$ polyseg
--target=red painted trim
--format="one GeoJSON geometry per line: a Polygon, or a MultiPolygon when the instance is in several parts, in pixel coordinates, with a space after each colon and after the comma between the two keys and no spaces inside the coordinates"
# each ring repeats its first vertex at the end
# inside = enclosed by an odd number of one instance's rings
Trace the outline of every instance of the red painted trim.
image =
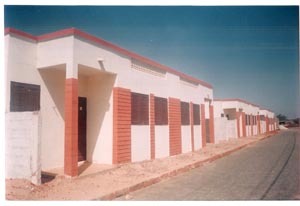
{"type": "Polygon", "coordinates": [[[37,41],[38,39],[37,37],[25,32],[12,28],[5,28],[5,35],[10,34],[12,34],[27,38],[32,40],[37,41]]]}
{"type": "Polygon", "coordinates": [[[102,39],[82,31],[75,28],[70,28],[38,36],[34,36],[18,30],[10,28],[5,29],[6,33],[4,34],[13,33],[18,34],[18,35],[38,41],[45,41],[57,38],[66,37],[64,36],[72,35],[80,37],[93,42],[100,45],[107,47],[120,53],[145,63],[163,70],[170,73],[177,75],[182,78],[197,84],[199,84],[205,87],[212,89],[212,85],[199,79],[193,77],[188,75],[156,62],[152,60],[118,46],[102,39]]]}

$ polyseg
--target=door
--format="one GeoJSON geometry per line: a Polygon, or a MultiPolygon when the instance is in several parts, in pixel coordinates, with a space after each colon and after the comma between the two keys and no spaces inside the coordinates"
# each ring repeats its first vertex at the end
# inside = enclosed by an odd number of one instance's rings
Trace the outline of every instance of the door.
{"type": "Polygon", "coordinates": [[[210,143],[210,126],[209,121],[211,120],[207,119],[205,120],[206,126],[206,143],[210,143]]]}
{"type": "Polygon", "coordinates": [[[87,110],[87,98],[83,97],[79,97],[78,100],[78,161],[82,161],[86,160],[86,128],[87,110]]]}

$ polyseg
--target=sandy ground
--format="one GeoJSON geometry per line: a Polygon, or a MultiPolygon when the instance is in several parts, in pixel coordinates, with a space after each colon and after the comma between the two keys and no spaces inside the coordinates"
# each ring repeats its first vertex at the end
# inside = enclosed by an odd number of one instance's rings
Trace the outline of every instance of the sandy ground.
{"type": "MultiPolygon", "coordinates": [[[[209,161],[214,157],[237,148],[261,140],[267,136],[256,136],[246,138],[232,139],[228,141],[217,144],[208,144],[206,147],[194,152],[179,155],[170,157],[137,163],[132,163],[120,165],[114,167],[97,173],[75,178],[66,178],[63,176],[58,176],[51,181],[38,186],[31,184],[28,180],[12,179],[6,180],[6,199],[9,200],[88,200],[99,199],[112,193],[117,190],[121,190],[130,186],[141,183],[150,179],[160,177],[167,173],[197,162],[205,161],[209,161]]],[[[160,179],[165,179],[169,177],[163,177],[160,179]]]]}

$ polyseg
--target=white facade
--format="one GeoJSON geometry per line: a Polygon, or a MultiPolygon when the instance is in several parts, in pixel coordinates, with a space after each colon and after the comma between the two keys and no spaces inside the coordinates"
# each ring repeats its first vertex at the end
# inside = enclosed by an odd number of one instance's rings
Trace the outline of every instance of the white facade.
{"type": "MultiPolygon", "coordinates": [[[[40,153],[42,170],[64,166],[65,134],[65,80],[71,78],[78,79],[78,96],[87,98],[87,161],[98,163],[112,164],[113,160],[113,102],[112,91],[114,87],[128,88],[133,92],[167,98],[171,97],[196,104],[206,104],[204,98],[213,99],[213,90],[208,84],[187,76],[164,66],[87,34],[80,31],[71,29],[38,37],[34,37],[19,31],[11,29],[6,31],[5,40],[6,72],[6,96],[10,97],[10,81],[40,85],[41,89],[39,120],[41,123],[39,131],[40,135],[40,153]]],[[[141,161],[151,159],[150,152],[150,140],[149,125],[143,126],[131,125],[131,161],[141,161]]],[[[155,153],[157,159],[170,155],[169,136],[169,125],[163,126],[155,125],[155,153]]],[[[181,126],[182,153],[192,151],[191,126],[181,126]]],[[[200,149],[202,145],[201,125],[193,126],[194,134],[194,149],[200,149]]],[[[6,115],[10,115],[10,98],[6,100],[6,115]]],[[[209,118],[207,110],[205,116],[209,118]]]]}

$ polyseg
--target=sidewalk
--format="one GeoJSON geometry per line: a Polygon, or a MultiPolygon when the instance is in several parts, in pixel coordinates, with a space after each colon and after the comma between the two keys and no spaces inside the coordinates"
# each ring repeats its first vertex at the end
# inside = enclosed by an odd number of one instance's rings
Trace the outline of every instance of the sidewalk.
{"type": "Polygon", "coordinates": [[[110,200],[120,196],[125,195],[131,192],[172,177],[222,157],[271,136],[276,133],[271,134],[235,139],[217,144],[207,144],[207,146],[197,151],[170,157],[137,163],[130,163],[116,166],[110,169],[104,170],[97,173],[77,177],[72,179],[59,176],[49,182],[39,186],[35,186],[24,180],[6,180],[6,198],[9,200],[110,200]]]}

